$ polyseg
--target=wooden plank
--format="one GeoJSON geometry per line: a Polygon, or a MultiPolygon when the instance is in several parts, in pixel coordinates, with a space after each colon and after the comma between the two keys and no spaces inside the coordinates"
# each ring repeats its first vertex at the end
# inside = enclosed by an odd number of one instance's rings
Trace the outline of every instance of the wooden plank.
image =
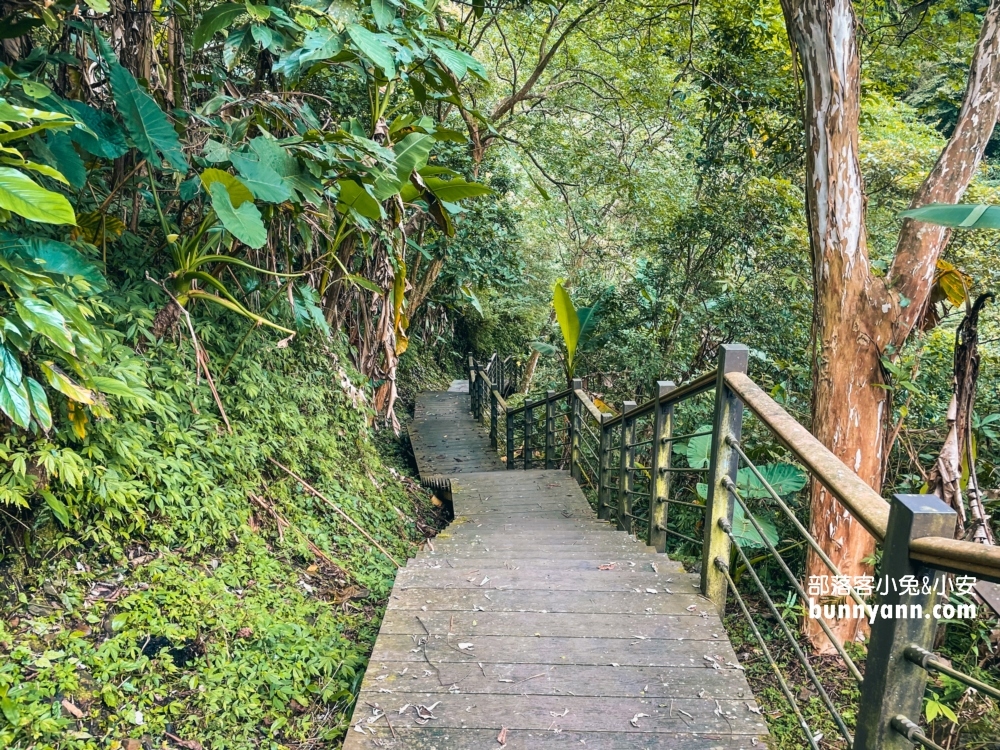
{"type": "Polygon", "coordinates": [[[408,662],[371,662],[362,686],[363,690],[374,692],[381,690],[396,693],[445,693],[453,691],[466,695],[566,695],[606,697],[698,698],[721,699],[752,699],[752,694],[743,674],[737,670],[709,670],[699,667],[675,667],[667,669],[654,667],[625,667],[611,668],[604,666],[515,664],[505,663],[435,664],[433,670],[408,662]]]}
{"type": "MultiPolygon", "coordinates": [[[[636,731],[625,734],[610,732],[582,732],[519,730],[507,730],[505,750],[764,750],[769,747],[764,736],[753,746],[746,735],[732,735],[728,733],[649,733],[636,731]]],[[[428,726],[414,730],[394,727],[395,735],[386,727],[384,718],[371,725],[365,725],[366,731],[359,733],[352,728],[345,739],[344,750],[372,750],[390,748],[397,750],[488,750],[501,747],[497,741],[500,727],[481,730],[471,729],[439,728],[428,726]]]]}
{"type": "MultiPolygon", "coordinates": [[[[390,608],[397,609],[451,611],[568,612],[606,614],[641,614],[645,613],[666,614],[683,614],[690,605],[703,609],[709,600],[692,590],[685,591],[681,588],[671,595],[655,595],[631,592],[605,592],[598,595],[571,591],[532,591],[458,590],[435,588],[414,588],[403,590],[394,590],[390,597],[390,608]]],[[[716,619],[709,633],[725,633],[721,625],[716,619]]]]}
{"type": "Polygon", "coordinates": [[[612,615],[545,612],[485,612],[462,613],[429,611],[425,613],[391,609],[385,613],[380,634],[405,635],[422,635],[428,632],[437,635],[453,634],[457,636],[584,637],[619,639],[630,641],[645,639],[690,640],[713,640],[705,627],[709,609],[706,602],[705,608],[680,615],[658,615],[650,613],[625,615],[617,614],[612,615]]]}
{"type": "MultiPolygon", "coordinates": [[[[654,564],[658,572],[674,575],[687,575],[680,564],[662,557],[654,560],[638,559],[628,559],[620,555],[610,557],[582,559],[548,558],[539,558],[498,554],[492,557],[472,558],[451,557],[439,554],[420,553],[417,558],[410,559],[405,567],[435,569],[445,567],[462,570],[483,568],[534,569],[579,570],[597,570],[608,565],[613,565],[613,569],[602,572],[615,573],[627,572],[636,566],[649,570],[654,564]]],[[[525,549],[526,553],[533,554],[535,550],[525,549]]]]}
{"type": "Polygon", "coordinates": [[[660,640],[630,641],[622,639],[592,638],[489,636],[464,639],[430,636],[422,647],[412,636],[384,634],[377,639],[371,658],[373,663],[384,661],[402,661],[416,663],[487,663],[570,664],[597,666],[613,666],[693,667],[704,666],[706,670],[713,670],[712,661],[721,666],[738,663],[732,647],[725,639],[723,630],[718,640],[702,641],[682,641],[660,640]],[[459,642],[472,642],[472,649],[458,649],[459,642]]]}
{"type": "Polygon", "coordinates": [[[535,570],[475,569],[468,571],[453,569],[430,570],[415,568],[401,568],[397,574],[395,585],[396,589],[421,588],[477,589],[483,590],[498,589],[561,591],[581,591],[590,593],[635,591],[652,595],[664,595],[675,584],[685,583],[680,576],[662,575],[651,572],[632,572],[615,574],[611,571],[578,571],[571,574],[560,571],[535,570]],[[490,579],[483,583],[484,578],[490,579]]]}
{"type": "Polygon", "coordinates": [[[414,704],[428,705],[436,703],[430,723],[436,728],[496,729],[503,725],[509,729],[551,731],[557,728],[561,731],[613,731],[623,734],[633,733],[684,732],[694,727],[703,732],[758,736],[766,733],[766,728],[754,702],[706,699],[669,699],[661,705],[662,698],[603,698],[597,703],[590,697],[566,696],[533,696],[529,701],[520,696],[502,695],[480,696],[456,694],[390,694],[361,692],[358,704],[377,703],[385,709],[396,729],[415,729],[420,727],[414,704]],[[411,706],[400,713],[407,703],[411,706]],[[649,715],[636,718],[640,713],[649,715]]]}

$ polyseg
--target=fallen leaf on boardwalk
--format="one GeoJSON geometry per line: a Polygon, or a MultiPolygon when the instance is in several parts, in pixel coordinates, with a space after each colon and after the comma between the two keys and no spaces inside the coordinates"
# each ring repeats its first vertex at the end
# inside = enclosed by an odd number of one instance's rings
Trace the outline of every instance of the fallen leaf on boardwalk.
{"type": "Polygon", "coordinates": [[[83,717],[84,715],[83,711],[67,699],[62,699],[61,704],[66,711],[74,717],[78,719],[83,717]]]}
{"type": "Polygon", "coordinates": [[[478,584],[480,587],[484,585],[491,580],[490,579],[489,577],[484,577],[482,581],[478,584]]]}
{"type": "Polygon", "coordinates": [[[762,710],[759,706],[755,706],[748,702],[747,707],[750,712],[760,715],[762,714],[762,710]]]}
{"type": "Polygon", "coordinates": [[[654,594],[658,594],[658,590],[654,588],[646,588],[646,593],[654,594]]]}
{"type": "Polygon", "coordinates": [[[613,563],[608,563],[599,565],[598,568],[600,570],[612,570],[616,567],[616,563],[612,562],[613,563]]]}
{"type": "Polygon", "coordinates": [[[639,719],[644,717],[648,717],[650,714],[640,713],[636,713],[632,718],[629,723],[634,727],[639,728],[639,719]]]}
{"type": "Polygon", "coordinates": [[[398,715],[402,715],[410,708],[410,704],[407,703],[398,710],[398,715]]]}
{"type": "Polygon", "coordinates": [[[364,734],[365,732],[360,723],[359,723],[354,726],[354,731],[364,734]]]}
{"type": "Polygon", "coordinates": [[[558,713],[553,711],[550,711],[550,715],[553,717],[560,718],[565,716],[569,713],[569,709],[567,707],[562,713],[558,713]]]}
{"type": "Polygon", "coordinates": [[[686,608],[688,612],[689,611],[694,611],[697,609],[697,605],[693,604],[686,608]]]}
{"type": "Polygon", "coordinates": [[[508,730],[503,725],[497,737],[497,741],[502,747],[506,747],[506,742],[508,730]]]}
{"type": "Polygon", "coordinates": [[[457,647],[461,650],[468,650],[473,648],[475,644],[471,643],[459,643],[457,647]]]}

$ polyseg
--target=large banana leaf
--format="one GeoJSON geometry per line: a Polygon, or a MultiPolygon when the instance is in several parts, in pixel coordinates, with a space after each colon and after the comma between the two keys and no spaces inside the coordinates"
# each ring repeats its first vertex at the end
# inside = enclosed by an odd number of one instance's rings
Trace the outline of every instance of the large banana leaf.
{"type": "Polygon", "coordinates": [[[189,167],[180,145],[177,133],[164,113],[150,95],[140,88],[135,78],[122,66],[111,48],[100,34],[96,34],[102,56],[108,68],[114,101],[130,136],[138,149],[154,166],[159,167],[162,160],[166,160],[175,170],[186,173],[189,167]]]}
{"type": "Polygon", "coordinates": [[[395,76],[395,63],[389,47],[386,43],[386,39],[392,40],[385,35],[375,34],[361,26],[357,24],[352,24],[347,27],[347,34],[359,52],[368,60],[381,70],[386,78],[392,80],[395,76]]]}
{"type": "Polygon", "coordinates": [[[1000,229],[1000,206],[993,206],[982,204],[930,204],[921,207],[900,212],[899,216],[942,226],[966,229],[1000,229]]]}
{"type": "Polygon", "coordinates": [[[566,348],[566,360],[568,370],[572,373],[574,365],[575,355],[579,340],[581,327],[580,320],[575,307],[569,294],[564,287],[560,279],[554,286],[553,303],[566,348]]]}
{"type": "Polygon", "coordinates": [[[348,209],[353,208],[358,214],[369,219],[378,220],[382,216],[380,204],[363,186],[352,180],[345,179],[338,182],[340,189],[337,208],[341,213],[347,213],[348,209]]]}

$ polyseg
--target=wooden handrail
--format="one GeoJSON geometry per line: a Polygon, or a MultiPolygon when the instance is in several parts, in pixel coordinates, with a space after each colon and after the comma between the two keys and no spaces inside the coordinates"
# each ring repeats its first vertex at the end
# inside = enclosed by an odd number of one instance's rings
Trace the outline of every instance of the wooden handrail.
{"type": "MultiPolygon", "coordinates": [[[[717,373],[713,370],[698,377],[686,384],[677,388],[665,395],[645,402],[629,412],[627,416],[631,419],[642,417],[651,412],[656,404],[667,405],[673,404],[699,394],[710,390],[716,386],[717,373]]],[[[625,414],[619,414],[604,422],[605,427],[611,427],[617,425],[623,418],[625,414]]]]}
{"type": "Polygon", "coordinates": [[[741,399],[744,403],[807,468],[852,514],[869,532],[880,541],[885,537],[889,514],[889,504],[806,429],[801,425],[744,373],[726,373],[725,382],[741,399]]]}
{"type": "Polygon", "coordinates": [[[1000,583],[1000,547],[942,537],[925,537],[914,540],[910,543],[910,554],[911,558],[950,572],[975,575],[979,578],[1000,583]]]}
{"type": "Polygon", "coordinates": [[[575,389],[574,393],[584,407],[598,423],[603,423],[605,416],[596,406],[582,389],[575,389]]]}

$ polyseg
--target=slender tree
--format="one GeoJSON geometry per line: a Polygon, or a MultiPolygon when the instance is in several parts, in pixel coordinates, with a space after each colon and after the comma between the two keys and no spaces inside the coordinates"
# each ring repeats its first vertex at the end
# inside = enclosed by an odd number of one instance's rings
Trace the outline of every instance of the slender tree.
{"type": "MultiPolygon", "coordinates": [[[[891,406],[880,368],[880,357],[897,350],[907,339],[928,304],[937,262],[949,236],[948,229],[910,220],[903,222],[889,274],[883,278],[871,274],[865,228],[865,194],[859,159],[859,130],[861,65],[857,41],[857,20],[850,0],[781,0],[789,37],[800,67],[804,91],[807,208],[814,281],[813,430],[820,440],[876,490],[881,490],[882,465],[886,457],[886,426],[891,406]]],[[[970,64],[967,88],[955,129],[932,170],[913,198],[912,205],[959,202],[977,169],[1000,112],[1000,0],[990,1],[970,64]]],[[[875,545],[871,535],[817,482],[812,488],[811,531],[845,576],[862,574],[875,545]]],[[[834,624],[834,633],[843,640],[856,639],[863,631],[863,621],[843,620],[834,624]]],[[[809,555],[807,574],[828,576],[829,572],[817,556],[809,555]]],[[[816,648],[825,649],[830,645],[815,626],[807,631],[816,648]]]]}

